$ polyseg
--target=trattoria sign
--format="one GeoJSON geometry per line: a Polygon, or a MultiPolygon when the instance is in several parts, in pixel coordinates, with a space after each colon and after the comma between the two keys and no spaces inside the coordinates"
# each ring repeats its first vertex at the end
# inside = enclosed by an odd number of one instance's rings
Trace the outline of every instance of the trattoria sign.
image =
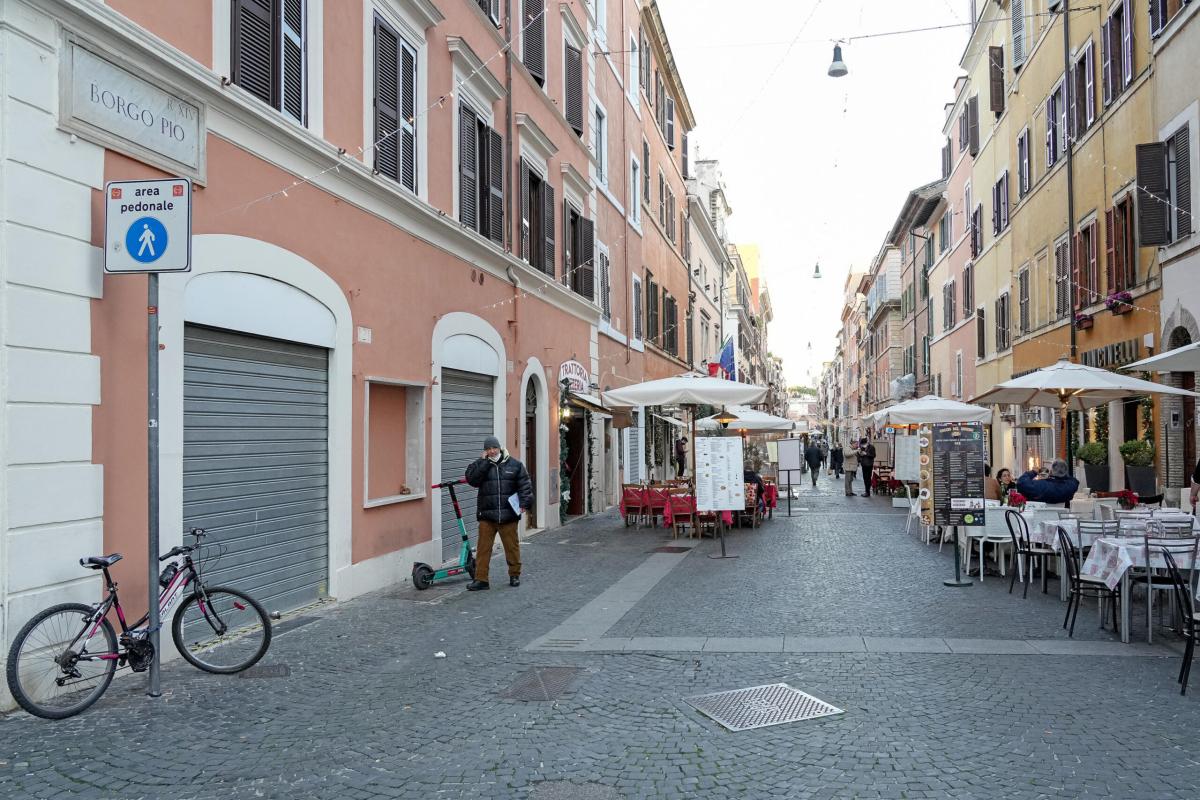
{"type": "Polygon", "coordinates": [[[588,394],[590,379],[589,374],[582,364],[573,360],[561,363],[559,374],[559,388],[565,379],[568,383],[569,391],[576,394],[588,394]]]}
{"type": "Polygon", "coordinates": [[[71,39],[63,70],[63,126],[107,146],[123,151],[136,158],[203,180],[205,128],[203,106],[165,89],[71,39]]]}

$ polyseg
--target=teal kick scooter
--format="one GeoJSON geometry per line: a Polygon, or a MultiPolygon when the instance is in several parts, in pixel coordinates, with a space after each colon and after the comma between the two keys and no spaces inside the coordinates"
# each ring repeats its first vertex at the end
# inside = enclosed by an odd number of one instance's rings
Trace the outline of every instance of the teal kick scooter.
{"type": "Polygon", "coordinates": [[[426,563],[415,561],[412,572],[413,585],[419,590],[427,589],[434,582],[466,573],[474,580],[476,563],[455,491],[455,486],[466,483],[466,478],[435,484],[431,488],[438,489],[448,489],[461,535],[461,546],[458,561],[444,564],[436,570],[426,563]]]}

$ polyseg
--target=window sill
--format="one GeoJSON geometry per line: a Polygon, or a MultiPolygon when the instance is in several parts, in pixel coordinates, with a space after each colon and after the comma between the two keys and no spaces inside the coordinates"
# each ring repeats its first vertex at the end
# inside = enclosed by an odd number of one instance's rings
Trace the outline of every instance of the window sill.
{"type": "Polygon", "coordinates": [[[397,495],[379,498],[369,499],[364,502],[363,507],[367,509],[399,504],[412,501],[425,499],[428,495],[423,492],[405,495],[397,495]]]}

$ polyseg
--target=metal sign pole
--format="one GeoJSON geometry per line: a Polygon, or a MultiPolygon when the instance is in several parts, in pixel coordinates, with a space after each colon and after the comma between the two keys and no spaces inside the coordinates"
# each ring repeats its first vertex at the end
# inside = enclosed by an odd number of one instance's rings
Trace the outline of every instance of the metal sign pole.
{"type": "Polygon", "coordinates": [[[148,275],[148,341],[147,354],[148,376],[148,606],[149,613],[148,635],[154,656],[150,662],[148,695],[155,698],[161,696],[160,679],[160,621],[158,601],[159,510],[159,322],[158,310],[159,275],[153,272],[148,275]]]}

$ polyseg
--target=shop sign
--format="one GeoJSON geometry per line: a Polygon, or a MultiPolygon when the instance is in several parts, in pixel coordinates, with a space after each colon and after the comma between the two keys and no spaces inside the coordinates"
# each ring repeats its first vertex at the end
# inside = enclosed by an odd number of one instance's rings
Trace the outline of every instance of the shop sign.
{"type": "Polygon", "coordinates": [[[582,364],[573,360],[561,363],[558,382],[560,389],[564,380],[568,382],[569,391],[578,394],[585,394],[589,392],[590,377],[588,372],[582,364]]]}
{"type": "Polygon", "coordinates": [[[83,46],[78,41],[70,41],[68,54],[63,67],[62,121],[65,128],[146,161],[202,180],[204,170],[204,137],[206,130],[202,106],[167,90],[83,46]]]}
{"type": "Polygon", "coordinates": [[[1080,357],[1081,363],[1091,367],[1104,368],[1119,367],[1141,359],[1140,353],[1141,341],[1137,339],[1130,339],[1083,352],[1080,357]]]}

